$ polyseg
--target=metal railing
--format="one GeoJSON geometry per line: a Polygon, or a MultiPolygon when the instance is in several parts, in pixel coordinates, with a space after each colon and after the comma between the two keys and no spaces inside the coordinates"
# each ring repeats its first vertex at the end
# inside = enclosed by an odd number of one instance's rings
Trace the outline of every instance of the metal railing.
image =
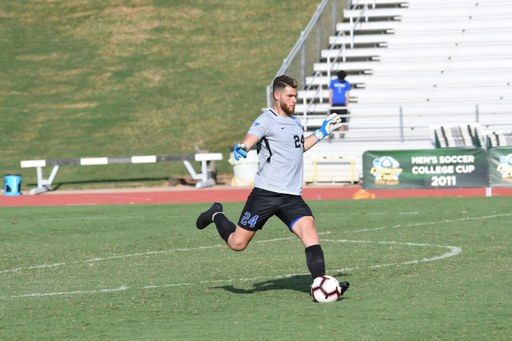
{"type": "MultiPolygon", "coordinates": [[[[450,113],[450,117],[457,118],[447,123],[443,116],[443,107],[438,107],[436,113],[430,112],[429,114],[432,119],[432,123],[426,123],[425,120],[415,123],[410,122],[405,124],[404,119],[410,115],[417,116],[417,113],[407,115],[407,110],[400,106],[396,106],[396,114],[387,113],[387,114],[364,115],[365,119],[374,119],[375,123],[381,120],[393,121],[394,123],[386,126],[378,125],[364,125],[364,127],[358,127],[350,126],[350,131],[358,131],[357,137],[349,135],[349,130],[345,131],[345,141],[394,141],[401,142],[417,140],[432,140],[431,134],[424,134],[418,131],[429,129],[433,126],[438,125],[475,124],[480,125],[483,131],[502,131],[512,132],[512,122],[506,119],[502,121],[495,119],[496,113],[487,109],[483,112],[478,104],[473,105],[463,106],[464,109],[456,113],[450,113]],[[376,133],[376,131],[384,131],[388,133],[384,136],[376,133]],[[415,132],[413,137],[410,132],[415,132]],[[474,108],[472,112],[471,107],[474,108]]],[[[446,107],[446,112],[449,112],[453,107],[446,107]]],[[[509,114],[502,113],[500,116],[505,117],[509,114]]],[[[359,110],[366,107],[364,106],[358,106],[359,110]]],[[[426,107],[425,112],[430,111],[426,107]]],[[[375,106],[368,106],[372,108],[375,106]]]]}
{"type": "MultiPolygon", "coordinates": [[[[276,76],[286,74],[298,80],[300,89],[307,91],[312,89],[318,77],[322,76],[322,72],[318,71],[314,73],[312,79],[306,84],[306,75],[313,72],[312,68],[314,63],[310,63],[310,71],[306,62],[311,53],[308,56],[308,39],[314,27],[317,26],[316,49],[316,59],[318,62],[321,58],[322,46],[330,45],[328,50],[332,52],[338,44],[337,41],[340,36],[345,38],[345,31],[341,30],[337,33],[335,41],[329,45],[329,36],[336,34],[337,17],[343,19],[343,8],[346,7],[352,10],[358,9],[359,4],[359,0],[353,2],[349,0],[323,0],[317,7],[317,9],[307,26],[296,43],[283,63],[276,76]],[[332,26],[330,32],[326,40],[324,36],[325,17],[321,15],[329,9],[328,2],[331,2],[332,26]],[[292,68],[294,63],[298,63],[297,59],[300,59],[300,75],[295,75],[297,68],[292,68]],[[298,56],[299,51],[302,53],[298,56]]],[[[304,130],[308,130],[307,123],[307,119],[309,108],[314,104],[318,102],[323,103],[323,87],[319,86],[311,99],[303,98],[304,105],[302,114],[304,119],[304,130]]],[[[354,48],[354,39],[355,33],[362,27],[358,26],[363,18],[368,22],[368,2],[364,4],[358,17],[355,21],[350,16],[350,47],[354,48]]],[[[330,82],[332,72],[338,61],[346,62],[346,43],[344,38],[343,42],[334,59],[329,56],[327,58],[328,67],[327,70],[327,77],[330,82]]],[[[267,107],[272,107],[272,83],[267,88],[267,107]]],[[[374,0],[372,6],[374,9],[376,5],[374,0]]]]}
{"type": "MultiPolygon", "coordinates": [[[[328,45],[329,37],[333,35],[336,31],[336,26],[338,19],[343,19],[343,10],[347,5],[347,0],[322,0],[311,19],[288,55],[283,61],[283,63],[275,77],[285,74],[297,80],[299,84],[299,89],[305,89],[307,86],[305,82],[307,74],[313,73],[313,62],[321,60],[321,52],[323,47],[328,45]],[[316,26],[316,34],[313,33],[316,26]]],[[[272,107],[272,84],[266,87],[267,107],[272,107]]]]}
{"type": "MultiPolygon", "coordinates": [[[[340,46],[335,56],[332,52],[327,54],[327,77],[329,83],[332,71],[340,68],[339,64],[347,61],[347,48],[354,48],[354,38],[361,29],[363,22],[369,22],[369,10],[376,8],[376,1],[363,1],[339,0],[322,0],[307,26],[283,63],[276,76],[286,74],[296,79],[299,83],[299,89],[313,92],[314,86],[319,85],[314,93],[303,97],[303,108],[297,113],[302,115],[304,130],[308,131],[308,113],[313,111],[312,106],[325,101],[322,91],[327,91],[317,79],[326,73],[320,71],[314,72],[314,62],[322,60],[322,46],[326,46],[331,51],[340,46]],[[348,22],[350,27],[336,30],[338,17],[343,22],[343,9],[358,10],[358,15],[350,16],[348,22]],[[306,83],[306,75],[314,76],[306,83]],[[328,39],[336,34],[331,45],[328,39]],[[317,34],[313,34],[315,26],[317,34]],[[346,39],[348,34],[350,34],[350,39],[346,39]]],[[[406,131],[410,130],[427,128],[427,126],[419,125],[410,126],[404,122],[405,116],[401,106],[397,104],[396,125],[392,128],[397,134],[392,138],[401,142],[412,139],[406,131]]],[[[474,105],[474,121],[489,129],[497,129],[512,126],[510,124],[481,121],[483,116],[478,105],[474,105]]],[[[272,102],[271,84],[267,89],[267,106],[271,108],[272,102]]],[[[367,126],[362,128],[351,127],[350,130],[366,131],[370,132],[373,128],[367,126]]],[[[418,134],[415,138],[424,139],[429,137],[418,134]]],[[[320,115],[309,115],[315,118],[311,123],[315,121],[320,115]]],[[[366,139],[378,139],[378,136],[370,136],[366,139]]],[[[390,127],[378,127],[378,129],[389,129],[390,127]]],[[[400,6],[406,5],[405,1],[400,6]]]]}

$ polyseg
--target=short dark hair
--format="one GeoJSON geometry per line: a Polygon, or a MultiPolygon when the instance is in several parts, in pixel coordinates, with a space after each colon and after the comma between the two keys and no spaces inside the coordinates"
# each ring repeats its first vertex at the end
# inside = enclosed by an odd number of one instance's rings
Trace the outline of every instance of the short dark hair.
{"type": "Polygon", "coordinates": [[[298,85],[298,82],[294,79],[286,75],[282,75],[277,77],[276,77],[273,82],[273,93],[277,91],[279,92],[288,86],[292,88],[297,89],[298,85]]]}
{"type": "Polygon", "coordinates": [[[345,71],[339,71],[337,74],[338,80],[340,81],[344,81],[344,80],[347,75],[345,71]]]}

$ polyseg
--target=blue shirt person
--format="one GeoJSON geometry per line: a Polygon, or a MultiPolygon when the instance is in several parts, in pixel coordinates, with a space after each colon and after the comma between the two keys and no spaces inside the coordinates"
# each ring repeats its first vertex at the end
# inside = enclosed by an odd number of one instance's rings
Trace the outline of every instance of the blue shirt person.
{"type": "MultiPolygon", "coordinates": [[[[341,115],[342,123],[347,123],[347,117],[348,111],[346,108],[350,101],[350,94],[351,86],[349,82],[345,80],[346,75],[346,71],[339,71],[337,75],[337,79],[331,80],[329,86],[329,104],[331,108],[329,113],[336,113],[339,115],[341,115]],[[336,107],[343,107],[341,108],[334,108],[336,107]]],[[[344,131],[347,127],[345,125],[341,125],[340,131],[344,131]]],[[[340,138],[344,138],[344,134],[340,132],[340,138]]]]}

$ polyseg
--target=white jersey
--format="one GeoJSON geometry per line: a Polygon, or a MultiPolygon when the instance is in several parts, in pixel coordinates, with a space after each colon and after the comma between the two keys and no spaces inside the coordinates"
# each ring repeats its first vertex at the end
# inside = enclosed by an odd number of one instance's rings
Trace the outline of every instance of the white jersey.
{"type": "Polygon", "coordinates": [[[254,186],[266,190],[279,193],[295,195],[302,195],[302,190],[304,166],[303,162],[304,144],[304,138],[303,129],[300,120],[294,116],[286,117],[278,115],[274,110],[270,109],[258,117],[247,133],[258,137],[259,141],[257,145],[259,161],[259,169],[255,177],[254,186]]]}

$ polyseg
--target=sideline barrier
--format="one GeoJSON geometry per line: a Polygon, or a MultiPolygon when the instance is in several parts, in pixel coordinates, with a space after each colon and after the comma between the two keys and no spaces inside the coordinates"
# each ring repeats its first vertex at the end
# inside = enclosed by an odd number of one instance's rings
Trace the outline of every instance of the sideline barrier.
{"type": "Polygon", "coordinates": [[[512,147],[497,147],[489,149],[488,154],[488,163],[489,169],[488,173],[489,177],[489,187],[512,187],[512,147]]]}
{"type": "Polygon", "coordinates": [[[366,151],[363,155],[363,189],[426,189],[459,188],[487,188],[487,195],[491,196],[491,187],[512,187],[512,148],[491,148],[488,153],[482,148],[448,148],[444,149],[404,150],[378,151],[366,151]]]}
{"type": "Polygon", "coordinates": [[[29,160],[21,161],[21,168],[28,168],[33,167],[37,168],[37,180],[38,184],[37,188],[31,189],[29,194],[37,194],[52,190],[51,186],[60,166],[75,165],[101,165],[125,163],[152,163],[170,161],[182,161],[194,180],[202,180],[196,184],[196,188],[202,188],[212,186],[216,183],[213,175],[216,169],[208,169],[210,162],[215,161],[222,160],[223,157],[221,153],[200,153],[189,155],[150,156],[114,157],[90,158],[50,160],[29,160]],[[189,161],[197,161],[201,162],[201,167],[202,173],[197,174],[191,165],[189,161]],[[44,179],[42,169],[44,166],[53,166],[53,169],[48,179],[44,179]]]}

